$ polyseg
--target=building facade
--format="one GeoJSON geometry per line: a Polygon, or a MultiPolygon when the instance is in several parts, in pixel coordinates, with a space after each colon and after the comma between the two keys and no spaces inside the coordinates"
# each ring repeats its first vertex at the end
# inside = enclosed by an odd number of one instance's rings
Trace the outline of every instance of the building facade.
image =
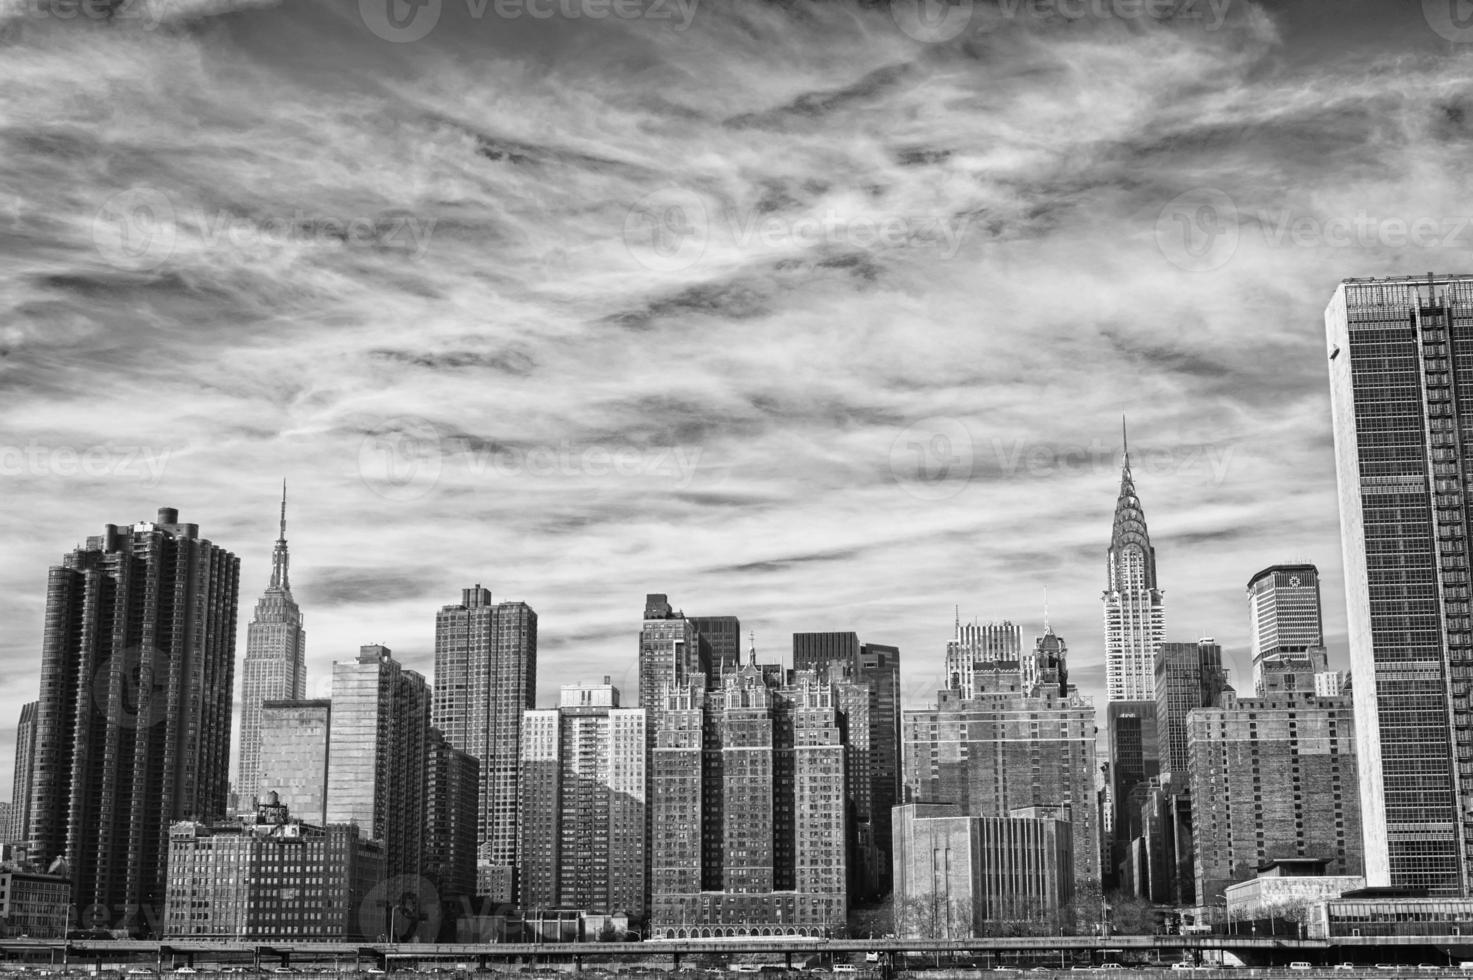
{"type": "Polygon", "coordinates": [[[362,646],[357,659],[333,664],[333,695],[330,714],[326,811],[329,824],[355,824],[363,837],[382,842],[386,872],[390,877],[404,876],[418,881],[422,874],[427,782],[426,764],[430,724],[430,692],[423,676],[400,666],[388,648],[376,644],[362,646]]]}
{"type": "Polygon", "coordinates": [[[1110,753],[1109,780],[1109,797],[1112,814],[1110,866],[1104,869],[1107,877],[1114,873],[1124,856],[1131,840],[1141,836],[1140,814],[1149,781],[1160,776],[1160,762],[1156,703],[1152,701],[1111,701],[1106,704],[1108,748],[1110,753]]]}
{"type": "Polygon", "coordinates": [[[478,893],[500,903],[512,901],[516,891],[521,713],[535,707],[538,615],[524,602],[493,603],[490,591],[478,585],[462,591],[461,603],[442,607],[436,618],[435,693],[432,721],[451,745],[474,756],[479,761],[478,893]]]}
{"type": "Polygon", "coordinates": [[[1072,930],[1073,872],[1072,834],[1067,822],[1048,816],[1020,812],[1001,817],[968,816],[958,804],[920,803],[897,807],[894,867],[896,934],[902,938],[955,939],[994,935],[1058,934],[1072,930]]]}
{"type": "Polygon", "coordinates": [[[1002,818],[1018,807],[1049,806],[1068,808],[1076,888],[1100,886],[1101,832],[1095,784],[1097,765],[1095,712],[1092,702],[1071,687],[1061,696],[1056,675],[1041,670],[1042,682],[1024,689],[1021,665],[1014,664],[1012,670],[995,672],[970,700],[954,690],[941,691],[936,706],[902,712],[904,802],[911,803],[955,803],[969,816],[1002,818]]]}
{"type": "Polygon", "coordinates": [[[38,703],[33,701],[22,706],[16,734],[11,806],[9,820],[6,826],[8,842],[23,843],[27,840],[35,759],[38,703]]]}
{"type": "Polygon", "coordinates": [[[169,871],[164,923],[166,937],[225,936],[248,940],[315,941],[375,941],[386,933],[374,895],[381,890],[386,870],[381,844],[363,838],[355,825],[314,826],[294,819],[268,793],[258,806],[257,817],[213,825],[192,821],[176,822],[169,827],[169,871]]]}
{"type": "Polygon", "coordinates": [[[428,879],[439,909],[428,910],[432,918],[443,923],[448,936],[453,936],[453,923],[462,904],[476,895],[477,838],[479,810],[479,762],[475,757],[452,746],[437,729],[431,728],[427,744],[426,775],[426,797],[422,873],[428,879]]]}
{"type": "Polygon", "coordinates": [[[665,938],[748,935],[842,935],[846,921],[848,884],[845,791],[845,731],[833,687],[811,671],[791,671],[780,684],[774,672],[758,667],[754,657],[739,671],[726,673],[719,690],[706,691],[702,675],[688,676],[686,686],[669,693],[662,713],[665,721],[654,748],[651,808],[651,932],[665,938]]]}
{"type": "Polygon", "coordinates": [[[1427,888],[1435,895],[1469,895],[1473,844],[1473,631],[1470,609],[1468,500],[1465,482],[1473,468],[1473,367],[1473,276],[1429,276],[1345,281],[1337,288],[1325,312],[1348,619],[1349,648],[1358,740],[1359,779],[1363,798],[1365,874],[1369,886],[1427,888]]]}
{"type": "Polygon", "coordinates": [[[332,701],[327,699],[269,700],[262,703],[260,715],[260,741],[257,786],[246,788],[246,794],[263,800],[267,793],[276,792],[278,800],[306,819],[323,825],[327,824],[327,799],[332,701]]]}
{"type": "Polygon", "coordinates": [[[1107,586],[1103,594],[1106,659],[1107,700],[1151,700],[1155,697],[1154,664],[1156,651],[1164,639],[1165,625],[1163,597],[1157,581],[1156,561],[1143,510],[1131,474],[1127,445],[1124,455],[1121,480],[1107,556],[1107,586]]]}
{"type": "Polygon", "coordinates": [[[1187,716],[1193,709],[1216,705],[1226,686],[1226,676],[1222,667],[1221,647],[1210,637],[1192,643],[1162,643],[1156,658],[1155,669],[1156,730],[1158,739],[1161,783],[1179,791],[1186,791],[1188,783],[1187,716]]]}
{"type": "Polygon", "coordinates": [[[168,822],[191,815],[213,820],[223,818],[227,803],[239,566],[238,558],[199,536],[197,525],[180,523],[175,509],[161,508],[156,521],[108,527],[49,571],[28,836],[33,858],[43,868],[64,857],[72,877],[74,902],[87,913],[81,925],[151,933],[163,906],[168,822]]]}
{"type": "Polygon", "coordinates": [[[620,708],[620,693],[607,676],[602,684],[564,685],[558,709],[524,712],[521,776],[525,802],[522,829],[522,892],[519,900],[524,910],[571,908],[597,913],[623,913],[632,918],[642,918],[645,908],[646,731],[643,708],[620,708]]]}
{"type": "Polygon", "coordinates": [[[1227,886],[1252,879],[1258,868],[1273,859],[1323,859],[1329,875],[1358,877],[1364,871],[1354,714],[1349,698],[1322,698],[1303,688],[1296,693],[1287,692],[1262,698],[1226,698],[1222,707],[1194,709],[1188,717],[1188,760],[1194,816],[1193,846],[1198,905],[1212,905],[1223,901],[1227,886]]]}
{"type": "Polygon", "coordinates": [[[24,936],[36,939],[63,937],[72,914],[70,909],[71,883],[66,875],[24,870],[13,867],[0,867],[0,935],[9,938],[24,936]]]}
{"type": "Polygon", "coordinates": [[[305,697],[305,634],[301,612],[291,593],[289,578],[289,557],[286,536],[286,491],[283,483],[279,535],[273,550],[271,579],[265,592],[258,601],[247,634],[247,648],[242,667],[241,728],[238,770],[235,784],[239,792],[241,812],[252,813],[261,782],[262,705],[269,700],[299,700],[305,697]]]}
{"type": "Polygon", "coordinates": [[[1009,621],[962,623],[958,617],[955,623],[954,638],[947,643],[945,667],[948,687],[964,698],[973,698],[981,684],[978,677],[999,670],[1015,670],[1022,661],[1022,629],[1009,621]]]}

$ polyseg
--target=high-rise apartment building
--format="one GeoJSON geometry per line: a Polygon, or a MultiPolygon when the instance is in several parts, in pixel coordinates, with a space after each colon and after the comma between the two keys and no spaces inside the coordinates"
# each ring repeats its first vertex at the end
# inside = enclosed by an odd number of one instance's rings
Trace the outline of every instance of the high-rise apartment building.
{"type": "Polygon", "coordinates": [[[695,622],[671,606],[666,594],[649,594],[646,598],[639,650],[639,706],[646,711],[649,738],[652,744],[659,727],[666,696],[670,691],[686,686],[696,674],[710,678],[711,663],[703,658],[695,622]]]}
{"type": "Polygon", "coordinates": [[[1156,658],[1154,674],[1160,773],[1162,782],[1184,792],[1187,787],[1187,715],[1193,709],[1215,705],[1226,686],[1226,676],[1222,667],[1221,647],[1212,638],[1204,638],[1194,643],[1163,643],[1156,658]]]}
{"type": "Polygon", "coordinates": [[[793,634],[793,669],[798,670],[825,671],[832,662],[852,665],[857,663],[861,646],[857,632],[800,632],[793,634]]]}
{"type": "Polygon", "coordinates": [[[512,901],[516,893],[515,872],[517,856],[521,721],[523,712],[535,706],[536,682],[537,614],[524,602],[493,603],[490,591],[478,585],[463,590],[460,604],[443,606],[436,618],[435,688],[433,722],[450,744],[479,760],[478,893],[495,901],[512,901]]]}
{"type": "MultiPolygon", "coordinates": [[[[1349,698],[1316,696],[1312,687],[1313,672],[1302,670],[1296,683],[1270,685],[1274,693],[1256,698],[1225,697],[1222,706],[1195,709],[1188,717],[1188,757],[1192,798],[1196,905],[1214,905],[1224,901],[1225,886],[1252,878],[1268,860],[1282,858],[1321,859],[1329,875],[1361,875],[1363,864],[1353,711],[1349,698]]],[[[1266,660],[1265,676],[1295,670],[1279,661],[1266,660]]]]}
{"type": "Polygon", "coordinates": [[[1265,662],[1302,660],[1324,647],[1318,571],[1314,564],[1276,564],[1260,571],[1249,580],[1246,591],[1249,603],[1254,692],[1259,696],[1265,694],[1262,679],[1265,662]]]}
{"type": "Polygon", "coordinates": [[[1473,471],[1473,366],[1473,276],[1431,276],[1345,281],[1337,288],[1325,313],[1360,783],[1362,797],[1365,874],[1368,885],[1425,888],[1439,895],[1473,895],[1473,624],[1470,596],[1469,476],[1473,471]]]}
{"type": "Polygon", "coordinates": [[[240,751],[236,785],[241,812],[253,813],[261,778],[262,704],[268,700],[299,700],[305,696],[305,634],[301,612],[291,593],[288,570],[289,558],[286,536],[286,488],[283,482],[279,534],[273,550],[271,579],[265,592],[258,601],[247,634],[247,648],[242,670],[240,751]]]}
{"type": "Polygon", "coordinates": [[[327,824],[327,790],[332,702],[326,699],[305,700],[267,700],[261,706],[261,734],[258,766],[259,780],[256,786],[243,788],[243,795],[264,799],[268,793],[276,792],[278,801],[309,821],[322,825],[327,824]]]}
{"type": "Polygon", "coordinates": [[[1038,668],[1039,683],[1024,687],[1022,663],[1014,661],[1010,667],[973,674],[980,686],[969,698],[954,689],[941,690],[935,707],[902,711],[903,781],[906,803],[955,803],[973,817],[1004,817],[1019,807],[1044,806],[1068,811],[1076,887],[1098,887],[1101,880],[1101,833],[1095,785],[1096,763],[1096,729],[1093,703],[1071,686],[1061,695],[1057,669],[1038,668]]]}
{"type": "Polygon", "coordinates": [[[156,521],[108,527],[49,571],[28,837],[36,860],[44,866],[64,856],[72,874],[74,903],[87,912],[83,925],[151,932],[163,908],[168,822],[186,818],[220,820],[227,804],[239,562],[234,555],[200,537],[197,525],[180,523],[176,509],[161,508],[156,521]]]}
{"type": "Polygon", "coordinates": [[[773,672],[757,667],[755,658],[738,671],[725,674],[719,690],[706,691],[703,675],[687,676],[685,686],[668,693],[653,755],[651,811],[651,926],[653,934],[669,938],[748,934],[841,935],[848,915],[844,732],[833,687],[810,671],[793,671],[779,684],[773,672]]]}
{"type": "Polygon", "coordinates": [[[1009,621],[978,623],[962,623],[958,617],[955,623],[954,637],[947,645],[945,665],[948,687],[965,699],[973,697],[976,691],[988,682],[979,679],[978,675],[989,675],[998,671],[1016,671],[1022,660],[1022,629],[1009,621]]]}
{"type": "Polygon", "coordinates": [[[1107,587],[1102,596],[1104,610],[1107,700],[1153,700],[1155,696],[1154,663],[1157,649],[1164,640],[1165,621],[1162,593],[1158,586],[1155,556],[1144,514],[1131,474],[1127,444],[1123,457],[1121,481],[1107,557],[1107,587]]]}
{"type": "Polygon", "coordinates": [[[521,777],[525,802],[522,827],[521,903],[524,909],[571,907],[597,912],[622,912],[636,918],[643,915],[645,904],[646,735],[644,709],[620,707],[620,692],[606,676],[603,683],[563,685],[559,708],[524,712],[521,777]]]}
{"type": "Polygon", "coordinates": [[[18,843],[25,842],[29,831],[29,817],[31,806],[32,783],[35,761],[38,702],[33,701],[22,706],[16,736],[10,820],[6,828],[8,841],[18,843]]]}
{"type": "Polygon", "coordinates": [[[382,645],[363,645],[356,660],[334,662],[328,755],[327,814],[329,824],[355,823],[364,837],[383,841],[387,875],[419,877],[422,871],[427,782],[426,765],[430,723],[430,691],[422,675],[403,668],[382,645]]]}

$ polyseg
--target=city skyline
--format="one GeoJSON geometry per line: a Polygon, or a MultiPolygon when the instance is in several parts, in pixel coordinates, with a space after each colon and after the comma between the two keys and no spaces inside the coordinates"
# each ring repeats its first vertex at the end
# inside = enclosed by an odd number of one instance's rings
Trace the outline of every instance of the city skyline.
{"type": "Polygon", "coordinates": [[[7,44],[6,149],[18,178],[0,190],[0,413],[8,562],[0,570],[0,760],[9,760],[21,705],[37,696],[46,569],[108,520],[147,520],[160,506],[178,507],[237,557],[251,597],[267,582],[277,482],[293,485],[292,591],[310,625],[306,695],[326,698],[332,663],[381,642],[409,668],[430,675],[435,610],[474,581],[540,614],[538,706],[554,703],[558,678],[611,679],[635,696],[639,596],[667,592],[689,612],[738,615],[765,659],[784,659],[792,632],[849,630],[905,650],[904,704],[934,701],[953,615],[1010,620],[1037,636],[1047,588],[1052,627],[1069,644],[1071,679],[1104,710],[1099,576],[1119,477],[1118,414],[1130,416],[1133,467],[1165,588],[1170,642],[1215,636],[1240,691],[1250,677],[1243,583],[1266,564],[1307,561],[1319,567],[1331,666],[1348,667],[1321,309],[1341,277],[1462,266],[1467,236],[1413,246],[1386,225],[1455,215],[1464,180],[1466,51],[1416,10],[1384,11],[1369,3],[1229,3],[1216,26],[1116,20],[975,22],[964,37],[916,39],[885,10],[831,3],[795,13],[702,4],[687,27],[650,21],[467,21],[454,3],[428,37],[407,44],[376,37],[353,8],[307,2],[287,8],[171,5],[157,28],[29,22],[7,44]],[[708,219],[707,249],[691,262],[647,248],[649,207],[670,193],[699,196],[708,219]],[[414,218],[423,249],[363,248],[334,236],[330,221],[414,218]],[[168,249],[120,250],[117,230],[156,197],[178,220],[168,249]],[[899,244],[866,238],[852,187],[874,187],[877,215],[903,223],[899,244]],[[1212,201],[1224,236],[1199,238],[1191,219],[1212,201]],[[940,446],[971,450],[949,479],[939,479],[940,446]],[[105,105],[143,139],[119,138],[105,105]],[[1329,231],[1350,220],[1350,245],[1329,231]]]}

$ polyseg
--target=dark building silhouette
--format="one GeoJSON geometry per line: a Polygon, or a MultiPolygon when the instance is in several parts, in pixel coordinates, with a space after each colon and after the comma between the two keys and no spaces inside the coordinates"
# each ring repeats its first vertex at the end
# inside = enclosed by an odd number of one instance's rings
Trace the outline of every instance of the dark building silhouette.
{"type": "Polygon", "coordinates": [[[234,555],[200,537],[197,525],[180,523],[176,509],[161,508],[155,521],[108,527],[49,571],[29,836],[37,860],[44,865],[64,857],[71,874],[80,923],[156,935],[163,914],[168,824],[178,820],[219,821],[227,805],[239,563],[234,555]]]}

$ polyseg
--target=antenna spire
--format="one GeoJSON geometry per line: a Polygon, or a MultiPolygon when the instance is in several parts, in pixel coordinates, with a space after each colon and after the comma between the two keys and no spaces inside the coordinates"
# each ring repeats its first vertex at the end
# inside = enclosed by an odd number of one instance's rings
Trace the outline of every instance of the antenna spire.
{"type": "Polygon", "coordinates": [[[287,489],[286,480],[284,477],[282,485],[282,494],[280,518],[279,540],[285,541],[286,535],[286,511],[287,489]]]}
{"type": "Polygon", "coordinates": [[[288,573],[289,558],[286,537],[286,482],[283,478],[279,531],[279,535],[273,550],[273,568],[270,586],[272,590],[290,591],[288,573]]]}
{"type": "Polygon", "coordinates": [[[1046,585],[1043,590],[1044,596],[1044,627],[1045,633],[1051,632],[1049,617],[1048,591],[1046,585]]]}
{"type": "Polygon", "coordinates": [[[1123,454],[1128,465],[1129,450],[1128,452],[1128,437],[1126,419],[1126,414],[1122,412],[1121,420],[1122,424],[1122,442],[1123,454]]]}

